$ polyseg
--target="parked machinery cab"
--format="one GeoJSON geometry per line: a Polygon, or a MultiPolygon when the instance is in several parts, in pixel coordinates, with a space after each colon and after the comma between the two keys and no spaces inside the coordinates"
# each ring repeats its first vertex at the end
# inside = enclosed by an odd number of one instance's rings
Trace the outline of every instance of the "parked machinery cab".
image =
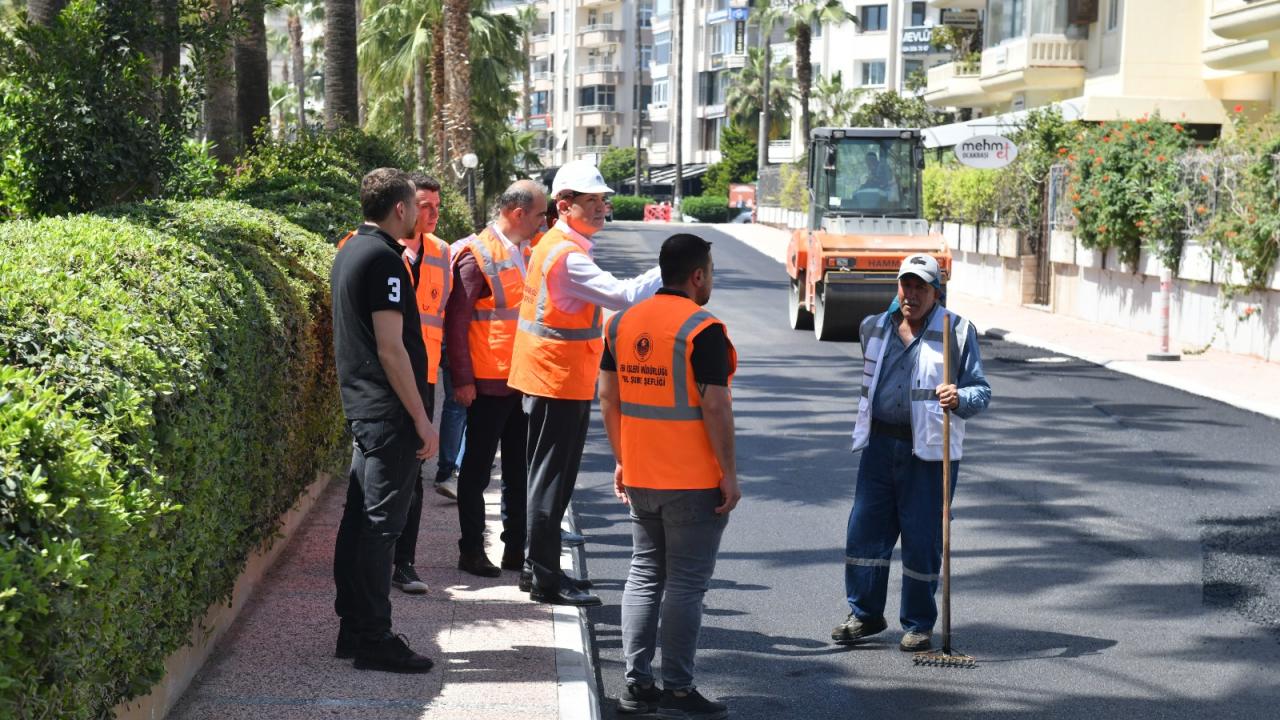
{"type": "Polygon", "coordinates": [[[930,232],[928,222],[922,218],[921,186],[924,152],[919,129],[846,128],[814,128],[808,154],[809,215],[806,229],[794,230],[787,253],[787,272],[792,280],[787,311],[792,329],[812,328],[819,340],[854,339],[864,317],[886,310],[896,292],[896,271],[906,255],[928,253],[937,258],[945,281],[951,270],[951,254],[942,235],[930,232]]]}

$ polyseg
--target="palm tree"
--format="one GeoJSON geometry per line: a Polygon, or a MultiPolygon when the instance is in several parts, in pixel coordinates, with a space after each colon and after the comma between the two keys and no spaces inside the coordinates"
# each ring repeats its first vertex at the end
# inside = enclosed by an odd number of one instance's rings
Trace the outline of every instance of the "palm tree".
{"type": "Polygon", "coordinates": [[[376,125],[383,124],[386,105],[377,98],[399,94],[404,106],[400,112],[409,133],[415,138],[418,161],[425,165],[428,159],[429,86],[428,73],[428,61],[432,54],[432,29],[440,23],[440,0],[407,0],[399,3],[386,3],[369,14],[362,23],[359,51],[368,93],[372,98],[369,120],[376,125]]]}
{"type": "Polygon", "coordinates": [[[306,93],[306,66],[303,41],[304,20],[311,21],[318,20],[318,8],[312,0],[293,0],[282,5],[281,9],[286,13],[287,30],[294,88],[296,95],[297,119],[300,132],[305,133],[307,128],[305,107],[306,93]]]}
{"type": "MultiPolygon", "coordinates": [[[[764,69],[765,50],[761,48],[749,48],[746,65],[737,73],[726,94],[726,109],[733,122],[743,128],[758,133],[761,116],[761,99],[764,93],[763,86],[767,76],[764,69]]],[[[765,118],[765,133],[761,142],[767,146],[768,139],[779,139],[790,126],[791,102],[794,96],[794,84],[788,76],[791,59],[784,57],[774,63],[769,75],[774,77],[768,84],[768,114],[765,118]]]]}
{"type": "MultiPolygon", "coordinates": [[[[237,154],[236,129],[237,125],[234,50],[228,42],[220,48],[210,48],[205,69],[205,88],[204,113],[206,138],[213,146],[213,153],[220,162],[226,165],[232,164],[237,154]]],[[[212,0],[212,22],[220,24],[232,22],[232,0],[212,0]]]]}
{"type": "Polygon", "coordinates": [[[679,212],[682,197],[683,169],[682,139],[683,135],[683,107],[682,76],[685,70],[683,59],[684,0],[674,0],[673,5],[674,19],[671,45],[674,65],[672,69],[674,76],[673,90],[674,96],[674,121],[673,125],[674,141],[674,170],[672,206],[679,212]]]}
{"type": "MultiPolygon", "coordinates": [[[[785,12],[782,7],[770,4],[768,0],[762,0],[753,14],[757,21],[761,47],[758,69],[759,87],[757,110],[757,167],[763,169],[767,163],[768,153],[768,141],[770,137],[771,119],[776,107],[773,102],[773,94],[771,90],[772,63],[771,40],[774,27],[783,16],[785,12]]],[[[789,107],[790,97],[784,101],[789,107]]]]}
{"type": "MultiPolygon", "coordinates": [[[[471,26],[471,0],[443,0],[444,58],[449,70],[443,75],[447,89],[447,99],[444,107],[449,156],[459,158],[473,151],[471,108],[471,57],[470,48],[471,26]]],[[[438,81],[442,78],[438,75],[434,78],[438,81]]]]}
{"type": "Polygon", "coordinates": [[[357,126],[359,119],[357,41],[357,30],[355,0],[324,0],[325,18],[324,73],[325,123],[327,128],[336,129],[342,126],[357,126]]]}
{"type": "Polygon", "coordinates": [[[29,24],[43,26],[49,26],[67,4],[67,0],[27,0],[27,16],[29,24]]]}
{"type": "Polygon", "coordinates": [[[256,130],[265,122],[269,122],[270,108],[270,68],[268,58],[265,22],[265,0],[242,0],[239,5],[243,18],[242,31],[236,36],[234,44],[234,57],[237,99],[237,117],[241,139],[246,147],[252,147],[256,141],[256,130]]]}
{"type": "Polygon", "coordinates": [[[802,116],[803,142],[807,145],[811,128],[811,116],[810,101],[812,82],[811,48],[812,26],[816,24],[837,25],[847,22],[857,23],[856,17],[847,11],[840,0],[807,0],[791,7],[791,12],[795,20],[793,28],[795,38],[796,76],[798,93],[802,116]]]}
{"type": "Polygon", "coordinates": [[[829,75],[818,79],[814,89],[814,99],[818,107],[817,122],[819,126],[838,126],[847,124],[862,93],[862,88],[844,88],[841,71],[835,71],[829,75]]]}

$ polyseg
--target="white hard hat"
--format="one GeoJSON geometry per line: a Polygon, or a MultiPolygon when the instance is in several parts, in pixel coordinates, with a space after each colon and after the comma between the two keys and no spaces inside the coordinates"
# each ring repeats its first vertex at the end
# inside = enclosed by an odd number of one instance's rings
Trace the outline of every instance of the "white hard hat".
{"type": "Polygon", "coordinates": [[[589,161],[582,160],[568,161],[559,168],[552,182],[551,193],[552,197],[558,197],[562,191],[572,191],[580,193],[590,193],[609,194],[614,192],[605,182],[598,168],[589,161]]]}
{"type": "Polygon", "coordinates": [[[914,254],[904,259],[900,266],[898,274],[899,279],[908,274],[916,276],[937,288],[941,277],[938,261],[933,256],[922,254],[914,254]]]}

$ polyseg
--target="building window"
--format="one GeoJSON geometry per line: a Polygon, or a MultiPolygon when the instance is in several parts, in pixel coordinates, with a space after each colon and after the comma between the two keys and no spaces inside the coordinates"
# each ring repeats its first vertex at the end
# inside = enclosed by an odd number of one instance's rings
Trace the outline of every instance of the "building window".
{"type": "Polygon", "coordinates": [[[651,104],[666,106],[669,102],[669,80],[665,78],[653,81],[652,90],[652,95],[651,104]]]}
{"type": "Polygon", "coordinates": [[[810,24],[811,37],[816,38],[820,38],[822,35],[823,27],[823,23],[820,21],[816,21],[810,24]]]}
{"type": "Polygon", "coordinates": [[[724,104],[726,95],[727,85],[725,81],[727,73],[712,71],[699,73],[699,100],[702,105],[717,105],[724,104]]]}
{"type": "Polygon", "coordinates": [[[654,10],[653,14],[655,18],[668,18],[672,13],[672,0],[655,0],[654,10]]]}
{"type": "Polygon", "coordinates": [[[549,17],[547,29],[547,33],[550,35],[555,35],[555,23],[556,13],[553,11],[549,13],[549,17]]]}
{"type": "Polygon", "coordinates": [[[875,61],[865,61],[861,63],[861,85],[866,86],[882,86],[885,84],[886,66],[886,62],[882,60],[875,61]]]}
{"type": "Polygon", "coordinates": [[[1113,31],[1118,27],[1122,12],[1122,0],[1110,0],[1106,25],[1106,31],[1113,31]]]}
{"type": "Polygon", "coordinates": [[[640,68],[647,68],[653,64],[653,51],[654,49],[652,45],[640,45],[639,64],[640,68]]]}
{"type": "Polygon", "coordinates": [[[633,93],[633,98],[639,102],[633,102],[633,109],[643,109],[653,101],[653,90],[652,86],[642,84],[639,88],[639,94],[633,93]]]}
{"type": "Polygon", "coordinates": [[[670,63],[671,55],[671,32],[659,32],[654,35],[653,55],[652,60],[654,65],[666,65],[670,63]]]}
{"type": "Polygon", "coordinates": [[[859,9],[860,32],[875,32],[887,30],[888,6],[884,4],[877,5],[863,5],[859,9]]]}
{"type": "Polygon", "coordinates": [[[920,27],[925,25],[927,21],[927,3],[922,1],[913,1],[910,5],[910,27],[920,27]]]}
{"type": "Polygon", "coordinates": [[[734,37],[734,25],[731,23],[722,23],[708,27],[708,31],[710,35],[709,42],[709,54],[714,55],[719,55],[727,53],[731,51],[733,47],[734,37]]]}
{"type": "Polygon", "coordinates": [[[924,61],[919,59],[904,59],[902,66],[902,88],[911,89],[913,75],[919,79],[923,79],[924,75],[924,61]]]}
{"type": "Polygon", "coordinates": [[[719,150],[720,131],[723,123],[724,118],[717,118],[715,119],[704,119],[702,122],[702,150],[719,150]]]}
{"type": "Polygon", "coordinates": [[[536,91],[530,95],[530,111],[531,115],[542,115],[550,113],[550,93],[547,91],[536,91]]]}
{"type": "Polygon", "coordinates": [[[579,88],[579,108],[595,107],[593,108],[613,110],[615,106],[615,86],[601,85],[579,88]]]}
{"type": "Polygon", "coordinates": [[[655,13],[652,2],[642,2],[638,10],[639,20],[639,24],[641,28],[650,28],[652,25],[652,20],[655,13]]]}

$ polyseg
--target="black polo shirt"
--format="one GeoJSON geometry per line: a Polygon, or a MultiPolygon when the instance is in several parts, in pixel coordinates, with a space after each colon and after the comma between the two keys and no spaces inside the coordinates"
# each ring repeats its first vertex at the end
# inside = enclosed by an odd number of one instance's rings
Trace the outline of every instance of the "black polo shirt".
{"type": "Polygon", "coordinates": [[[395,239],[375,225],[363,224],[337,254],[331,272],[334,349],[344,411],[347,418],[363,420],[402,418],[407,413],[391,385],[379,359],[372,318],[374,311],[399,310],[403,318],[403,343],[408,353],[419,392],[425,407],[430,395],[426,369],[427,362],[414,289],[401,257],[401,247],[395,239]]]}

